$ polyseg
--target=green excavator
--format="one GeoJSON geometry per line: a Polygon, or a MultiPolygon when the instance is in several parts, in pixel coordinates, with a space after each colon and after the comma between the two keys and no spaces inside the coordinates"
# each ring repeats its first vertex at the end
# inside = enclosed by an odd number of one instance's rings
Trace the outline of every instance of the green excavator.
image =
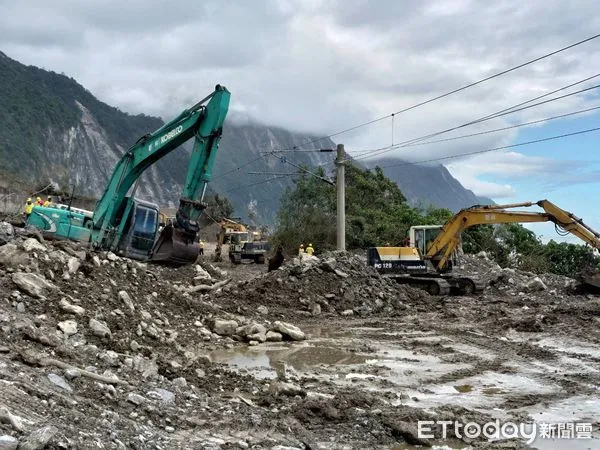
{"type": "Polygon", "coordinates": [[[223,86],[217,85],[214,92],[157,130],[141,137],[123,156],[114,169],[103,194],[92,212],[64,205],[56,205],[52,207],[35,206],[26,223],[40,229],[46,237],[89,242],[93,248],[110,251],[129,258],[181,265],[194,262],[199,252],[198,236],[200,216],[207,205],[203,202],[208,182],[212,179],[212,170],[222,133],[223,124],[229,108],[230,92],[223,86]],[[146,169],[193,137],[195,141],[175,219],[169,222],[164,228],[160,226],[158,205],[135,198],[135,189],[139,178],[146,169]]]}

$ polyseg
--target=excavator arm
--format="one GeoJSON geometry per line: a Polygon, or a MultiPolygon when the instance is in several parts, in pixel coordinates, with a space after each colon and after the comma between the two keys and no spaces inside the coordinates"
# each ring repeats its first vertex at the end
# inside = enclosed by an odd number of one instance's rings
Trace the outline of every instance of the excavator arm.
{"type": "Polygon", "coordinates": [[[581,239],[594,248],[600,249],[600,234],[593,230],[579,218],[571,213],[560,208],[548,200],[541,200],[537,202],[528,202],[504,205],[476,206],[462,210],[450,219],[443,227],[435,240],[431,243],[424,258],[431,260],[436,270],[441,272],[446,270],[448,260],[459,244],[462,232],[473,226],[483,224],[498,224],[515,223],[552,222],[565,231],[573,234],[581,239]],[[536,205],[541,207],[545,212],[508,211],[509,209],[521,207],[530,207],[536,205]]]}
{"type": "Polygon", "coordinates": [[[126,221],[119,218],[127,217],[133,205],[133,199],[126,196],[144,171],[159,160],[193,137],[195,141],[175,222],[164,229],[153,250],[153,259],[164,260],[178,250],[176,241],[185,247],[195,240],[199,228],[198,220],[205,206],[203,200],[207,185],[210,180],[224,121],[228,111],[230,94],[225,87],[217,85],[214,92],[154,132],[140,138],[124,155],[115,168],[104,192],[97,204],[92,219],[91,243],[97,247],[111,249],[116,248],[124,232],[126,221]]]}

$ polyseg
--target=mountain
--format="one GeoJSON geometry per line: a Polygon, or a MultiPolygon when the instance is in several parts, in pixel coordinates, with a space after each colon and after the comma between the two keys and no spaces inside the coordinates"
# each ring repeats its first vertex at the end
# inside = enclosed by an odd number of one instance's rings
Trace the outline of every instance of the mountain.
{"type": "MultiPolygon", "coordinates": [[[[25,66],[0,52],[0,181],[10,184],[7,180],[16,177],[33,188],[51,183],[57,188],[70,191],[74,186],[77,194],[96,198],[101,195],[115,165],[125,151],[142,136],[159,128],[164,123],[162,119],[141,114],[131,115],[100,101],[72,78],[32,66],[25,66]]],[[[260,223],[274,223],[281,193],[294,182],[291,174],[298,172],[297,165],[312,167],[323,165],[329,175],[334,167],[332,163],[335,154],[318,152],[278,152],[296,147],[304,149],[335,148],[335,143],[328,139],[313,143],[314,137],[249,121],[234,120],[231,115],[226,122],[209,190],[229,197],[234,206],[236,215],[245,219],[254,214],[260,223]]],[[[411,170],[391,170],[386,173],[398,183],[410,202],[450,207],[455,210],[475,203],[472,192],[466,190],[441,166],[427,168],[412,166],[411,170]]],[[[177,205],[182,183],[185,176],[191,145],[173,152],[152,167],[141,177],[136,193],[138,197],[154,201],[165,207],[177,205]]]]}
{"type": "Polygon", "coordinates": [[[430,204],[440,207],[444,207],[456,212],[460,209],[478,204],[494,204],[490,198],[476,196],[472,191],[464,188],[458,180],[452,176],[448,170],[442,165],[424,165],[406,164],[402,160],[394,158],[380,158],[369,161],[367,167],[372,168],[378,166],[383,168],[384,174],[398,185],[411,204],[416,205],[426,205],[430,204]]]}

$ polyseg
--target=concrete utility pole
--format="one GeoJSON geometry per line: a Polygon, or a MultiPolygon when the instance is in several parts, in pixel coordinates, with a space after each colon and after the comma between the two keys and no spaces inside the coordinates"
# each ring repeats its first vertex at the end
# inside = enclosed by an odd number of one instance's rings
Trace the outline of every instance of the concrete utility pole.
{"type": "Polygon", "coordinates": [[[336,160],[337,170],[337,181],[336,179],[337,187],[337,249],[345,251],[346,250],[345,243],[345,165],[345,153],[343,144],[337,144],[337,156],[336,160]]]}

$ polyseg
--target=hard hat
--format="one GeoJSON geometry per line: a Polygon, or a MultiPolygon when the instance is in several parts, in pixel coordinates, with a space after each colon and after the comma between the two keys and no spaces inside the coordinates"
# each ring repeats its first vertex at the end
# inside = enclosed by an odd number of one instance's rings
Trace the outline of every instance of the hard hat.
{"type": "Polygon", "coordinates": [[[27,202],[31,202],[33,200],[31,198],[27,198],[27,202]]]}
{"type": "Polygon", "coordinates": [[[49,194],[47,198],[49,201],[51,198],[51,197],[49,194]]]}
{"type": "Polygon", "coordinates": [[[304,247],[304,244],[300,244],[300,247],[304,247]]]}
{"type": "Polygon", "coordinates": [[[38,200],[38,201],[42,199],[39,197],[37,197],[36,200],[38,200]]]}
{"type": "Polygon", "coordinates": [[[310,244],[308,245],[312,247],[312,243],[308,243],[310,244]]]}

